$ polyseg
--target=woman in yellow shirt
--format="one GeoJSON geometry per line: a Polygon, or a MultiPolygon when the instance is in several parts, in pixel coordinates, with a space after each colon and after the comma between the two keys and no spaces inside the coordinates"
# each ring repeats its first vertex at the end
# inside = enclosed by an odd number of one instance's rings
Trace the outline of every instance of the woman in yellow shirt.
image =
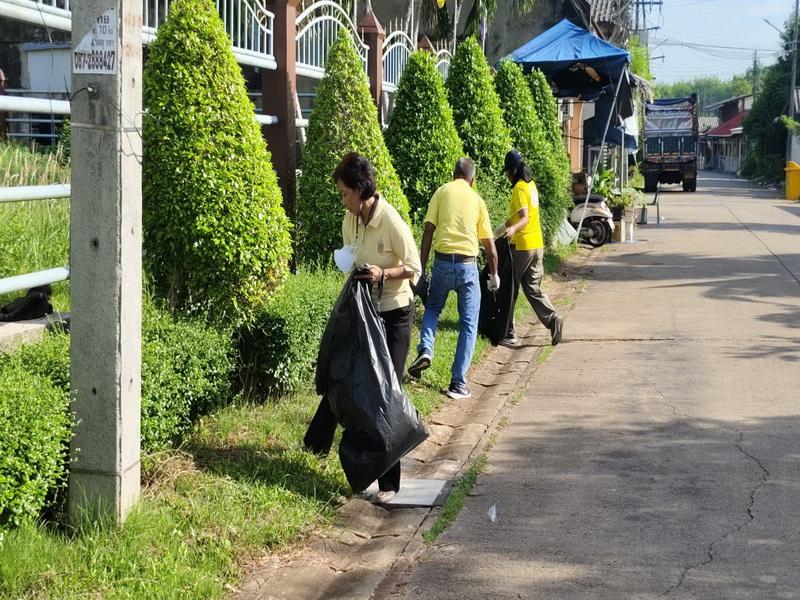
{"type": "MultiPolygon", "coordinates": [[[[509,208],[509,216],[504,225],[506,237],[510,240],[515,274],[512,307],[516,304],[520,286],[541,323],[550,330],[552,345],[557,345],[561,340],[563,329],[563,317],[559,316],[546,294],[541,291],[541,284],[544,272],[543,260],[544,252],[544,245],[540,222],[538,192],[529,169],[518,151],[510,150],[505,157],[504,172],[513,188],[509,208]]],[[[499,342],[504,346],[513,347],[519,344],[514,332],[513,313],[505,340],[499,342]]]]}
{"type": "MultiPolygon", "coordinates": [[[[383,323],[389,352],[399,383],[402,379],[409,348],[414,315],[414,294],[410,285],[418,279],[422,271],[416,244],[410,229],[394,207],[385,200],[376,189],[374,168],[366,158],[355,153],[348,153],[342,159],[332,176],[341,194],[341,201],[346,210],[342,226],[343,245],[349,248],[353,260],[348,270],[367,264],[368,273],[356,277],[373,283],[373,301],[383,323]]],[[[328,403],[323,399],[309,427],[305,440],[306,447],[320,454],[327,454],[332,443],[337,423],[328,403]]],[[[379,491],[376,500],[381,503],[389,502],[400,488],[401,471],[399,462],[378,479],[379,491]]]]}

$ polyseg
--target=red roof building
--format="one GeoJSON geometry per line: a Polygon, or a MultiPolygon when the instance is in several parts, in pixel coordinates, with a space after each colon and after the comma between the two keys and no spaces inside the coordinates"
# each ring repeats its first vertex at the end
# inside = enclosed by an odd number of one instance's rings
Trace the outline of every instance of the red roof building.
{"type": "Polygon", "coordinates": [[[703,163],[704,168],[737,174],[740,170],[746,154],[746,143],[743,131],[743,122],[752,106],[752,95],[745,95],[722,101],[708,107],[716,109],[721,123],[707,131],[702,137],[703,163]]]}

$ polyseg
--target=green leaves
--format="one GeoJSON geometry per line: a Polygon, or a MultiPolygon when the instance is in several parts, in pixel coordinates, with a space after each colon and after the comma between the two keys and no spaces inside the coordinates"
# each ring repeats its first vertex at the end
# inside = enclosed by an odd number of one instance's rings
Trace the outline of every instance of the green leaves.
{"type": "Polygon", "coordinates": [[[207,316],[215,321],[234,324],[248,321],[284,279],[291,251],[290,224],[283,211],[281,196],[270,155],[261,136],[243,80],[215,6],[208,0],[179,0],[170,7],[170,14],[150,48],[144,75],[144,103],[148,113],[144,122],[143,219],[146,270],[158,295],[169,300],[174,309],[207,316]]]}
{"type": "MultiPolygon", "coordinates": [[[[71,436],[71,418],[68,408],[69,400],[66,391],[60,388],[45,374],[38,369],[29,370],[19,358],[0,355],[0,438],[0,531],[36,518],[46,502],[46,498],[52,490],[64,487],[68,443],[71,436]]],[[[37,365],[50,364],[53,353],[50,346],[41,344],[42,354],[37,357],[37,365]]],[[[58,373],[63,376],[63,368],[58,373]]]]}
{"type": "Polygon", "coordinates": [[[532,172],[542,206],[541,223],[546,244],[549,244],[564,218],[564,211],[556,208],[565,209],[569,206],[565,202],[567,191],[563,175],[555,158],[550,143],[545,134],[542,123],[535,109],[532,95],[521,67],[510,61],[502,61],[495,78],[495,85],[499,96],[504,119],[509,128],[515,148],[520,151],[532,172]]]}
{"type": "Polygon", "coordinates": [[[349,35],[345,32],[341,34],[329,51],[325,75],[318,87],[314,109],[309,120],[308,133],[301,165],[302,169],[297,206],[297,256],[306,263],[329,262],[334,249],[341,246],[341,228],[344,212],[332,174],[344,154],[356,151],[370,160],[375,168],[378,191],[408,220],[409,206],[385,144],[377,116],[377,109],[371,99],[367,77],[349,35]]]}
{"type": "MultiPolygon", "coordinates": [[[[567,212],[572,206],[570,190],[571,178],[571,165],[562,136],[558,112],[557,102],[543,73],[534,69],[529,76],[528,81],[534,108],[542,128],[543,137],[547,144],[544,149],[548,152],[547,165],[541,164],[544,160],[538,157],[530,158],[530,163],[539,190],[542,203],[541,221],[545,240],[548,245],[552,242],[567,212]]],[[[542,144],[541,138],[537,143],[542,144]]]]}
{"type": "Polygon", "coordinates": [[[446,85],[449,101],[452,108],[456,128],[462,140],[465,152],[476,161],[480,173],[490,177],[498,177],[502,169],[505,154],[511,147],[511,138],[502,116],[497,95],[493,83],[491,72],[479,44],[474,37],[469,37],[459,45],[452,60],[446,85]]]}
{"type": "Polygon", "coordinates": [[[423,219],[431,196],[438,187],[450,180],[455,161],[463,154],[461,141],[457,133],[440,74],[436,71],[436,62],[430,53],[420,50],[412,54],[400,81],[390,122],[385,134],[386,142],[410,205],[413,221],[423,219]]]}

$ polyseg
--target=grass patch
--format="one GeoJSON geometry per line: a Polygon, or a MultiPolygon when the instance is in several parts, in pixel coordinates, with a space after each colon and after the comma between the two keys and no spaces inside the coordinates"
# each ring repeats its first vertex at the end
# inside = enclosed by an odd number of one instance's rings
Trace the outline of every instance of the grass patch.
{"type": "Polygon", "coordinates": [[[346,484],[335,455],[323,462],[300,448],[308,415],[316,408],[317,398],[311,394],[285,398],[278,404],[230,406],[198,422],[183,448],[148,456],[144,461],[143,499],[122,527],[98,526],[72,533],[34,525],[10,532],[0,546],[0,597],[25,597],[48,598],[85,597],[200,599],[225,597],[226,585],[240,578],[244,566],[259,555],[286,547],[328,520],[346,492],[346,484]]]}
{"type": "Polygon", "coordinates": [[[431,528],[422,534],[426,543],[434,543],[445,529],[455,520],[463,507],[467,496],[473,487],[479,474],[486,468],[486,454],[482,452],[471,466],[455,483],[451,489],[441,513],[431,528]]]}
{"type": "MultiPolygon", "coordinates": [[[[48,525],[31,525],[9,532],[0,545],[0,597],[27,598],[100,597],[170,599],[223,599],[229,586],[241,578],[252,561],[263,555],[288,549],[316,529],[328,523],[349,492],[336,452],[322,460],[302,450],[302,437],[320,399],[311,389],[262,404],[237,403],[199,420],[180,448],[143,457],[143,498],[122,527],[98,526],[75,532],[63,531],[48,525]]],[[[446,399],[439,391],[447,385],[458,332],[455,294],[444,309],[436,342],[436,360],[421,382],[405,388],[422,415],[429,415],[446,399]]],[[[489,342],[479,340],[475,355],[476,361],[486,350],[489,342]]],[[[419,336],[416,328],[412,340],[412,356],[419,336]]]]}
{"type": "Polygon", "coordinates": [[[544,257],[544,265],[545,273],[550,274],[558,272],[566,261],[577,249],[577,243],[574,242],[566,245],[560,245],[554,248],[551,248],[546,251],[544,257]]]}
{"type": "Polygon", "coordinates": [[[553,346],[548,345],[543,347],[537,355],[536,358],[536,364],[540,365],[548,359],[554,350],[553,346]]]}

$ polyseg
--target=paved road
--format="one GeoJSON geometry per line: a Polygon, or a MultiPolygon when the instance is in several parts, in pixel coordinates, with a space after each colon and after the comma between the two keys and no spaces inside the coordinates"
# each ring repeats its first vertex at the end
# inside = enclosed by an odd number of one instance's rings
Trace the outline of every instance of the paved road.
{"type": "Polygon", "coordinates": [[[520,402],[489,456],[489,469],[480,479],[459,518],[421,562],[402,588],[407,598],[566,599],[610,599],[693,598],[726,600],[800,598],[800,237],[800,204],[786,202],[737,180],[705,172],[695,194],[665,193],[662,202],[666,222],[638,230],[641,244],[610,246],[567,321],[565,340],[531,378],[520,402]],[[486,511],[495,504],[498,521],[490,522],[486,511]]]}

